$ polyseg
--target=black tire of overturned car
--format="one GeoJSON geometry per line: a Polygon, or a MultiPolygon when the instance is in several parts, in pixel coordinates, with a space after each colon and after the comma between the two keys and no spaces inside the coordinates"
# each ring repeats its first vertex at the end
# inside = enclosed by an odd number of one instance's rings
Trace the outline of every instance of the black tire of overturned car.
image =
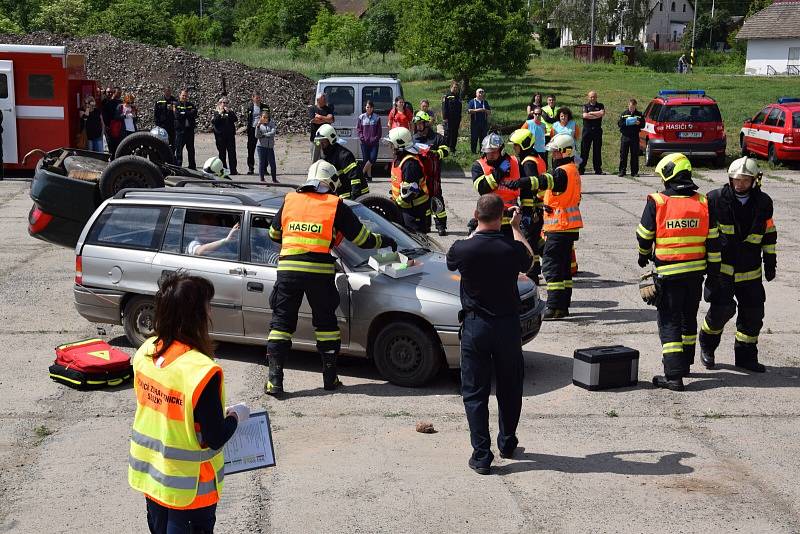
{"type": "Polygon", "coordinates": [[[99,180],[100,195],[103,200],[112,197],[122,189],[131,188],[157,188],[164,187],[164,178],[158,166],[151,161],[138,156],[125,156],[113,160],[102,173],[99,180]]]}
{"type": "Polygon", "coordinates": [[[169,146],[160,139],[145,131],[131,133],[121,141],[115,153],[115,158],[126,156],[134,155],[146,158],[157,164],[175,164],[175,156],[169,146]]]}
{"type": "Polygon", "coordinates": [[[402,215],[400,209],[392,199],[386,196],[377,194],[365,194],[356,199],[357,201],[371,210],[379,214],[391,222],[402,225],[402,215]]]}

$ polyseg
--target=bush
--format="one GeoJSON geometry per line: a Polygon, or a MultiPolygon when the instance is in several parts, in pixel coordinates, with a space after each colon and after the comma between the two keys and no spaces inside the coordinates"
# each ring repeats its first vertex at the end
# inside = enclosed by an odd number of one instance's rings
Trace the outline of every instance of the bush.
{"type": "Polygon", "coordinates": [[[260,10],[254,15],[245,18],[240,21],[233,38],[237,44],[256,46],[287,46],[291,39],[296,38],[302,43],[306,42],[309,30],[315,19],[307,15],[317,13],[323,5],[320,0],[265,0],[260,10]]]}
{"type": "Polygon", "coordinates": [[[0,34],[19,34],[23,33],[22,28],[15,22],[0,12],[0,34]]]}
{"type": "Polygon", "coordinates": [[[32,30],[44,30],[52,33],[63,34],[72,36],[84,33],[87,29],[87,21],[90,11],[88,3],[84,0],[55,0],[51,3],[47,3],[43,4],[31,23],[32,30]]]}
{"type": "Polygon", "coordinates": [[[211,23],[209,17],[192,14],[190,15],[179,15],[174,18],[173,23],[175,34],[176,44],[188,48],[194,47],[207,42],[206,35],[206,29],[210,27],[211,23]]]}
{"type": "Polygon", "coordinates": [[[145,43],[163,46],[174,43],[175,37],[173,26],[169,18],[164,17],[163,10],[150,1],[146,0],[121,0],[105,9],[92,15],[87,26],[87,33],[106,33],[122,39],[136,40],[145,43]]]}
{"type": "Polygon", "coordinates": [[[638,57],[639,64],[652,70],[658,72],[676,72],[678,60],[682,54],[682,52],[643,52],[638,57]]]}

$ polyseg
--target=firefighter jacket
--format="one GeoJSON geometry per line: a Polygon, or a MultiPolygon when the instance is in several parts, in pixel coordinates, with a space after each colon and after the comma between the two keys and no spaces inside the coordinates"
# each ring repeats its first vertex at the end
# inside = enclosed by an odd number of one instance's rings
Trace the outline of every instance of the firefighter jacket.
{"type": "Polygon", "coordinates": [[[654,261],[657,274],[661,277],[676,278],[719,272],[721,257],[719,250],[719,233],[715,217],[710,213],[707,198],[691,189],[678,190],[669,188],[662,192],[649,195],[637,232],[639,254],[654,261]]]}
{"type": "Polygon", "coordinates": [[[538,154],[531,149],[520,153],[521,160],[515,156],[515,159],[519,161],[521,177],[520,192],[520,199],[523,215],[531,215],[534,209],[541,209],[543,205],[544,190],[547,187],[540,187],[538,178],[540,174],[544,174],[546,169],[546,164],[538,154]]]}
{"type": "Polygon", "coordinates": [[[175,131],[194,131],[196,124],[197,110],[193,103],[187,101],[183,102],[178,100],[175,113],[175,131]]]}
{"type": "Polygon", "coordinates": [[[395,157],[391,167],[391,194],[396,204],[402,209],[409,209],[430,204],[430,194],[423,164],[418,155],[404,152],[395,157]],[[417,190],[411,195],[412,184],[417,184],[417,190]]]}
{"type": "Polygon", "coordinates": [[[175,131],[175,115],[171,107],[178,104],[178,100],[174,96],[166,97],[164,96],[156,102],[154,109],[154,119],[155,125],[164,128],[169,131],[175,131]]]}
{"type": "MultiPolygon", "coordinates": [[[[556,167],[552,175],[554,186],[557,175],[560,186],[566,182],[563,191],[559,192],[560,187],[550,187],[545,192],[543,199],[545,210],[543,232],[547,233],[562,232],[570,232],[577,233],[583,227],[582,218],[579,206],[581,199],[581,178],[577,167],[571,158],[565,163],[556,167]]],[[[542,175],[547,180],[548,174],[542,175]]]]}
{"type": "Polygon", "coordinates": [[[460,121],[461,118],[463,105],[461,99],[460,94],[449,92],[442,97],[442,117],[447,120],[452,120],[456,122],[460,121]]]}
{"type": "MultiPolygon", "coordinates": [[[[517,159],[507,154],[503,154],[500,161],[493,165],[488,162],[484,156],[474,162],[471,173],[475,190],[481,195],[491,193],[500,195],[506,209],[517,206],[522,192],[519,188],[519,181],[521,177],[520,165],[517,159]],[[510,166],[508,172],[504,172],[500,167],[503,161],[508,161],[510,166]]],[[[502,224],[510,224],[510,218],[504,215],[502,224]]],[[[532,192],[527,191],[524,198],[533,199],[532,192]]]]}
{"type": "Polygon", "coordinates": [[[367,249],[382,248],[382,236],[370,232],[341,198],[329,193],[303,192],[293,192],[286,195],[284,203],[274,217],[268,234],[273,241],[282,244],[278,264],[278,271],[291,271],[312,274],[335,275],[335,258],[330,252],[331,248],[343,238],[350,240],[358,247],[367,249]]]}
{"type": "MultiPolygon", "coordinates": [[[[128,476],[130,486],[168,507],[185,509],[209,506],[217,502],[223,488],[224,462],[223,451],[207,448],[195,426],[194,409],[203,387],[216,374],[222,375],[222,370],[211,357],[191,349],[168,360],[166,354],[162,366],[156,366],[153,356],[155,352],[155,338],[149,338],[138,350],[133,360],[134,386],[137,402],[130,446],[128,476]]],[[[225,406],[224,382],[220,380],[221,406],[225,406]]]]}
{"type": "Polygon", "coordinates": [[[362,168],[358,164],[355,157],[351,151],[339,143],[332,143],[327,149],[322,151],[322,159],[330,163],[336,168],[340,183],[336,193],[340,198],[350,199],[354,200],[360,196],[369,192],[368,186],[362,172],[362,168]]]}
{"type": "Polygon", "coordinates": [[[709,211],[714,215],[718,223],[721,257],[720,273],[733,277],[736,283],[762,280],[762,261],[765,270],[774,272],[776,265],[776,250],[777,232],[773,219],[773,204],[771,198],[759,188],[752,188],[747,202],[743,205],[738,201],[730,185],[726,185],[709,193],[708,198],[709,211]]]}

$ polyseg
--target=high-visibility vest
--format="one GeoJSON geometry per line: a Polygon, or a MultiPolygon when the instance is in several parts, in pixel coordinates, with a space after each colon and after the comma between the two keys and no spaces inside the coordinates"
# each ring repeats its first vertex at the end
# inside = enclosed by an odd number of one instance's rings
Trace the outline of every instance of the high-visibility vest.
{"type": "Polygon", "coordinates": [[[323,193],[309,192],[292,192],[286,195],[282,211],[281,223],[282,233],[280,257],[311,253],[329,254],[334,238],[334,222],[340,199],[336,195],[323,193]]]}
{"type": "MultiPolygon", "coordinates": [[[[554,108],[548,105],[546,105],[541,108],[543,112],[547,114],[551,118],[555,118],[556,110],[558,108],[554,108]]],[[[545,124],[545,132],[548,137],[552,134],[552,124],[544,120],[545,124]]]]}
{"type": "Polygon", "coordinates": [[[400,208],[409,208],[421,205],[430,201],[427,183],[427,178],[425,175],[425,168],[419,156],[412,154],[406,154],[400,161],[398,165],[392,164],[391,169],[391,191],[392,197],[400,208]],[[401,188],[403,184],[402,170],[405,163],[410,160],[416,160],[422,171],[423,176],[419,183],[421,194],[410,202],[403,200],[400,196],[401,188]]]}
{"type": "MultiPolygon", "coordinates": [[[[537,170],[541,170],[543,173],[546,166],[544,160],[537,154],[530,154],[521,161],[519,165],[521,174],[523,172],[525,163],[531,161],[537,165],[537,170]]],[[[543,198],[546,191],[536,191],[531,206],[537,208],[541,207],[543,204],[543,198]]],[[[523,206],[524,208],[526,200],[522,200],[523,206]]]]}
{"type": "Polygon", "coordinates": [[[706,269],[706,248],[705,244],[709,230],[709,211],[706,196],[696,193],[688,197],[680,196],[670,196],[658,193],[648,195],[655,201],[656,212],[655,247],[656,269],[657,273],[667,276],[706,269]]]}
{"type": "MultiPolygon", "coordinates": [[[[520,195],[519,189],[511,189],[506,184],[513,181],[517,181],[521,178],[520,171],[520,166],[518,160],[514,157],[509,157],[510,167],[508,174],[501,179],[493,193],[499,196],[502,200],[506,209],[517,205],[518,199],[520,195]]],[[[486,158],[483,157],[478,160],[485,175],[491,177],[494,167],[487,162],[486,158]]]]}
{"type": "Polygon", "coordinates": [[[555,232],[576,231],[583,227],[582,219],[579,207],[581,196],[581,178],[577,167],[573,162],[557,167],[566,173],[568,178],[566,191],[559,193],[553,193],[551,189],[546,191],[543,200],[544,204],[552,209],[552,213],[544,213],[543,232],[555,232]]]}
{"type": "Polygon", "coordinates": [[[149,338],[139,349],[133,359],[134,383],[137,405],[132,431],[129,455],[128,479],[130,486],[168,507],[184,509],[209,506],[217,502],[222,491],[224,475],[223,451],[206,448],[194,419],[194,408],[204,387],[215,374],[219,374],[221,405],[225,407],[225,396],[221,368],[209,357],[191,348],[162,367],[157,367],[152,356],[155,352],[155,338],[149,338]]]}

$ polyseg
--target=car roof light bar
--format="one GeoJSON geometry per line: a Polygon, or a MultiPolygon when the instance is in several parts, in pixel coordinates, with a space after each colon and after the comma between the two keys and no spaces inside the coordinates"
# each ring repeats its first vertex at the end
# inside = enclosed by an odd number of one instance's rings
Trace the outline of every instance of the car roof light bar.
{"type": "Polygon", "coordinates": [[[778,104],[795,103],[800,103],[800,98],[794,97],[779,97],[777,101],[778,104]]]}
{"type": "Polygon", "coordinates": [[[705,96],[705,90],[659,90],[659,96],[682,95],[690,95],[705,96]]]}

